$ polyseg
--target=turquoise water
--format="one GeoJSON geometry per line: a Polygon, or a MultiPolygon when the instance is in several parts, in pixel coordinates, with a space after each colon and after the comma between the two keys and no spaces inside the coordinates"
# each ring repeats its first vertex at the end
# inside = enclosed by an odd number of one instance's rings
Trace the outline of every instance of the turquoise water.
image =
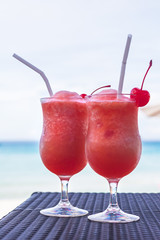
{"type": "MultiPolygon", "coordinates": [[[[28,197],[32,192],[37,191],[60,191],[60,185],[59,180],[57,176],[49,172],[43,165],[39,155],[39,149],[38,142],[0,142],[0,198],[19,198],[28,197]]],[[[160,178],[159,174],[160,170],[160,142],[143,142],[142,154],[141,159],[136,169],[130,174],[121,180],[119,186],[119,192],[160,192],[160,178]]],[[[104,192],[108,191],[108,187],[105,179],[97,174],[88,166],[85,169],[71,178],[69,190],[72,191],[90,192],[91,191],[100,192],[104,192]]]]}

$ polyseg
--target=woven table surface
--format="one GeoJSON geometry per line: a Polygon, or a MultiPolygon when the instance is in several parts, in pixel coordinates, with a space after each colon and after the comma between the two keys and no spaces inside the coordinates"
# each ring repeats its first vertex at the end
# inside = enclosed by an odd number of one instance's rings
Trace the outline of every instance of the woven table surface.
{"type": "MultiPolygon", "coordinates": [[[[71,218],[66,218],[50,217],[44,216],[39,213],[40,209],[51,207],[55,205],[59,202],[60,194],[58,193],[52,193],[46,192],[44,193],[39,192],[31,194],[31,197],[0,220],[0,239],[8,240],[21,239],[34,239],[38,240],[51,239],[59,239],[70,240],[74,239],[79,240],[83,239],[96,240],[108,239],[125,240],[131,239],[132,240],[153,240],[151,239],[160,240],[160,193],[122,193],[118,194],[118,199],[120,207],[125,211],[140,216],[140,220],[136,222],[119,224],[112,223],[101,223],[88,220],[87,216],[71,218]]],[[[72,205],[88,210],[90,214],[99,212],[105,210],[108,204],[109,198],[109,194],[101,193],[69,193],[69,198],[72,205]]]]}

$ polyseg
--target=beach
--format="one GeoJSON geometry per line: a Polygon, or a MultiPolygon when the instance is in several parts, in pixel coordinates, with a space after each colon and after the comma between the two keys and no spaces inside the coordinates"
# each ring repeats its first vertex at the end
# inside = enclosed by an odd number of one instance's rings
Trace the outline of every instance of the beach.
{"type": "MultiPolygon", "coordinates": [[[[60,192],[60,182],[58,177],[46,169],[43,164],[39,155],[39,149],[38,142],[1,142],[0,145],[0,204],[0,218],[7,214],[10,211],[27,199],[34,192],[40,191],[45,192],[60,192]]],[[[160,192],[160,179],[159,175],[160,163],[160,142],[148,141],[143,141],[142,155],[139,163],[136,169],[130,174],[122,179],[119,184],[118,192],[160,192]]],[[[69,192],[108,192],[109,188],[107,180],[97,174],[88,165],[81,172],[75,175],[70,179],[69,188],[69,192]]]]}

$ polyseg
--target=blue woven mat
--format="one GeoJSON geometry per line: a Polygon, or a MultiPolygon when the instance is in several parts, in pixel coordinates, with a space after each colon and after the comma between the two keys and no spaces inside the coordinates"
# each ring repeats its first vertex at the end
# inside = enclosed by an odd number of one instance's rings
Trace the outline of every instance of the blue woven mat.
{"type": "MultiPolygon", "coordinates": [[[[140,221],[131,223],[121,224],[114,224],[94,222],[88,221],[87,216],[72,218],[62,218],[42,216],[39,212],[40,210],[47,207],[51,207],[55,205],[59,202],[60,194],[58,193],[33,193],[30,198],[23,203],[3,218],[0,221],[0,239],[9,240],[13,240],[17,239],[22,240],[26,239],[27,240],[31,239],[40,240],[48,239],[81,240],[100,240],[104,239],[109,240],[153,240],[160,240],[160,193],[149,193],[151,194],[143,193],[144,194],[136,193],[122,193],[118,194],[119,206],[125,211],[129,213],[133,213],[140,216],[140,221]]],[[[75,206],[89,210],[89,214],[96,213],[105,210],[108,204],[109,194],[99,193],[69,193],[69,197],[72,204],[75,206]]]]}

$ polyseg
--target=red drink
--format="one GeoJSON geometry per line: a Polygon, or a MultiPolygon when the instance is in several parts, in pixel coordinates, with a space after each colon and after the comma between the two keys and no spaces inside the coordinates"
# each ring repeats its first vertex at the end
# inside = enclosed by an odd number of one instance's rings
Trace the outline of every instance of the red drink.
{"type": "Polygon", "coordinates": [[[58,92],[54,97],[50,98],[46,98],[41,100],[43,112],[43,130],[40,142],[40,152],[42,160],[47,169],[59,176],[68,177],[72,176],[80,171],[86,166],[85,147],[85,139],[87,131],[87,110],[85,101],[76,93],[62,92],[58,92]]]}
{"type": "Polygon", "coordinates": [[[86,215],[88,211],[74,207],[70,204],[68,197],[68,182],[71,176],[81,171],[85,167],[87,163],[85,155],[85,142],[87,131],[87,122],[88,124],[87,115],[87,108],[85,100],[81,96],[76,93],[69,92],[65,91],[57,92],[53,97],[41,99],[43,114],[43,129],[40,142],[40,154],[43,162],[47,169],[56,174],[60,178],[61,182],[61,197],[60,202],[56,206],[52,208],[46,209],[39,211],[43,214],[48,216],[69,217],[74,217],[86,215]]]}
{"type": "Polygon", "coordinates": [[[141,141],[138,129],[138,125],[137,118],[138,108],[135,101],[122,95],[118,99],[116,90],[105,90],[99,94],[91,96],[88,102],[89,122],[86,149],[87,156],[89,163],[93,170],[107,179],[110,187],[110,201],[107,209],[103,212],[91,215],[88,218],[93,221],[121,223],[136,221],[140,218],[134,215],[123,212],[118,206],[117,195],[117,187],[120,179],[131,172],[137,165],[139,161],[141,153],[141,141]]]}
{"type": "Polygon", "coordinates": [[[135,104],[135,102],[126,97],[122,96],[119,100],[116,94],[112,95],[105,95],[99,94],[92,97],[88,103],[89,119],[89,125],[87,141],[87,156],[89,163],[94,170],[94,171],[108,179],[119,179],[130,173],[137,165],[139,161],[141,153],[141,140],[139,134],[137,120],[138,107],[135,104]]]}
{"type": "Polygon", "coordinates": [[[117,91],[112,89],[103,91],[99,94],[93,95],[99,88],[93,91],[88,102],[89,119],[88,136],[87,134],[86,151],[89,163],[94,170],[108,180],[110,189],[110,193],[109,204],[106,210],[102,212],[88,216],[88,219],[95,221],[113,223],[125,223],[139,220],[139,217],[135,215],[126,213],[119,208],[117,198],[117,189],[119,180],[126,175],[133,171],[139,162],[142,148],[142,146],[138,128],[138,121],[137,116],[139,107],[145,106],[149,102],[150,96],[149,92],[145,90],[142,90],[145,78],[152,65],[152,59],[147,70],[142,82],[141,89],[137,88],[133,88],[127,98],[121,93],[122,91],[125,68],[131,36],[128,36],[127,42],[122,63],[120,79],[118,91],[118,96],[117,91]]]}

